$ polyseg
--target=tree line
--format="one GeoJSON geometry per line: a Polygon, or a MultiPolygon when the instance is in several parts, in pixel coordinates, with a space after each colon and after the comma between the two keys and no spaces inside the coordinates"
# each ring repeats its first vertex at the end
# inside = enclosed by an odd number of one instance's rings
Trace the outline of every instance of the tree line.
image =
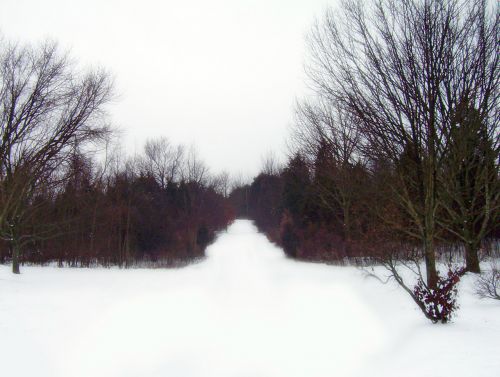
{"type": "Polygon", "coordinates": [[[317,21],[308,37],[309,57],[306,69],[313,96],[297,103],[289,159],[281,169],[266,169],[249,184],[234,191],[231,197],[238,211],[255,219],[256,223],[292,257],[313,260],[335,260],[368,258],[387,267],[391,275],[412,297],[430,320],[447,322],[453,302],[454,285],[465,271],[480,273],[480,256],[498,242],[500,205],[499,152],[499,5],[483,1],[440,0],[362,1],[349,0],[317,21]],[[446,250],[463,250],[464,269],[451,269],[441,275],[436,260],[446,250]],[[404,280],[400,270],[404,265],[417,273],[418,283],[415,287],[404,280]]]}
{"type": "Polygon", "coordinates": [[[0,263],[11,261],[14,273],[19,273],[19,266],[24,263],[51,263],[75,266],[110,265],[129,266],[139,263],[161,265],[184,263],[203,256],[205,247],[213,240],[216,231],[224,228],[232,220],[232,212],[227,202],[228,174],[212,175],[193,149],[173,145],[165,137],[148,141],[141,156],[126,159],[111,151],[115,133],[108,123],[106,109],[113,97],[113,79],[104,69],[80,70],[52,41],[36,46],[1,40],[0,45],[0,263]]]}

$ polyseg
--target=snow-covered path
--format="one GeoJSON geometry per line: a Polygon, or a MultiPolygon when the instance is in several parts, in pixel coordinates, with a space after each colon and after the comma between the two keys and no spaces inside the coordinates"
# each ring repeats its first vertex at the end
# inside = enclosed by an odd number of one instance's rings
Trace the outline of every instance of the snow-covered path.
{"type": "Polygon", "coordinates": [[[447,326],[431,325],[419,314],[405,294],[395,287],[364,278],[361,272],[353,268],[294,262],[285,258],[282,251],[269,243],[249,221],[237,220],[207,251],[208,258],[202,262],[178,270],[60,269],[49,267],[25,267],[21,276],[11,276],[7,266],[0,266],[0,367],[4,376],[135,376],[139,377],[160,376],[269,377],[360,376],[366,375],[395,376],[490,376],[499,369],[500,306],[495,302],[479,301],[466,292],[461,313],[455,324],[447,326]],[[445,351],[441,357],[434,354],[437,349],[445,351]],[[430,362],[421,360],[433,356],[430,362]]]}

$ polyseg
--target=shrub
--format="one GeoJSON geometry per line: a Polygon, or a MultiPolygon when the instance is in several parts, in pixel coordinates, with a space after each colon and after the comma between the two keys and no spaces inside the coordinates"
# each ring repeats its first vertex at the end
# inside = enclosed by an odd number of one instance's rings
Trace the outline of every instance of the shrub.
{"type": "Polygon", "coordinates": [[[459,269],[449,269],[446,278],[439,276],[436,289],[431,289],[426,285],[422,279],[419,279],[413,291],[414,299],[427,317],[429,319],[434,323],[440,322],[445,323],[449,322],[453,314],[459,307],[456,300],[458,292],[457,285],[465,272],[463,268],[459,269]]]}
{"type": "Polygon", "coordinates": [[[477,278],[476,283],[476,293],[479,297],[484,298],[490,298],[500,300],[500,269],[493,265],[492,264],[490,271],[484,272],[477,278]]]}

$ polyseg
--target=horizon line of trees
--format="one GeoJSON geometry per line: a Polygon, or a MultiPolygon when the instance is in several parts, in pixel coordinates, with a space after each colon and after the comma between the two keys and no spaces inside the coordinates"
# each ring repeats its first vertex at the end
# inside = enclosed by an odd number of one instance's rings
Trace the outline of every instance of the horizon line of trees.
{"type": "MultiPolygon", "coordinates": [[[[147,141],[143,155],[127,160],[122,164],[113,156],[107,164],[107,170],[95,160],[75,151],[61,181],[62,185],[35,197],[34,205],[30,207],[30,215],[19,232],[31,235],[22,246],[21,263],[44,264],[54,262],[60,265],[88,267],[98,265],[127,267],[136,265],[151,266],[175,266],[184,264],[203,257],[205,248],[214,238],[217,231],[224,229],[233,218],[232,211],[220,189],[220,178],[209,176],[207,168],[192,151],[185,155],[181,147],[172,147],[164,137],[147,141]],[[50,231],[49,237],[43,237],[44,232],[50,231]]],[[[3,248],[0,261],[9,260],[8,249],[3,248]]]]}

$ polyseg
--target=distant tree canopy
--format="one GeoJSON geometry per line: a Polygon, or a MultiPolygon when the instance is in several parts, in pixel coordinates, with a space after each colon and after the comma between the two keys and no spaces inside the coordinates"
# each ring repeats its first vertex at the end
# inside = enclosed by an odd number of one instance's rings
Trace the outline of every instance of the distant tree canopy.
{"type": "MultiPolygon", "coordinates": [[[[147,266],[173,266],[190,262],[203,256],[205,248],[215,238],[215,232],[226,227],[233,218],[233,212],[227,200],[208,183],[179,179],[168,180],[166,185],[142,165],[142,158],[105,171],[94,161],[75,150],[67,170],[63,172],[59,185],[38,194],[29,206],[34,206],[30,218],[21,224],[19,231],[23,234],[41,234],[39,230],[45,227],[51,230],[50,237],[28,237],[20,250],[19,259],[20,263],[44,263],[56,262],[61,266],[66,265],[75,266],[116,265],[125,267],[140,264],[147,266]]],[[[0,257],[4,262],[12,257],[7,240],[0,247],[0,257]]],[[[180,170],[184,169],[182,160],[180,170]]]]}

